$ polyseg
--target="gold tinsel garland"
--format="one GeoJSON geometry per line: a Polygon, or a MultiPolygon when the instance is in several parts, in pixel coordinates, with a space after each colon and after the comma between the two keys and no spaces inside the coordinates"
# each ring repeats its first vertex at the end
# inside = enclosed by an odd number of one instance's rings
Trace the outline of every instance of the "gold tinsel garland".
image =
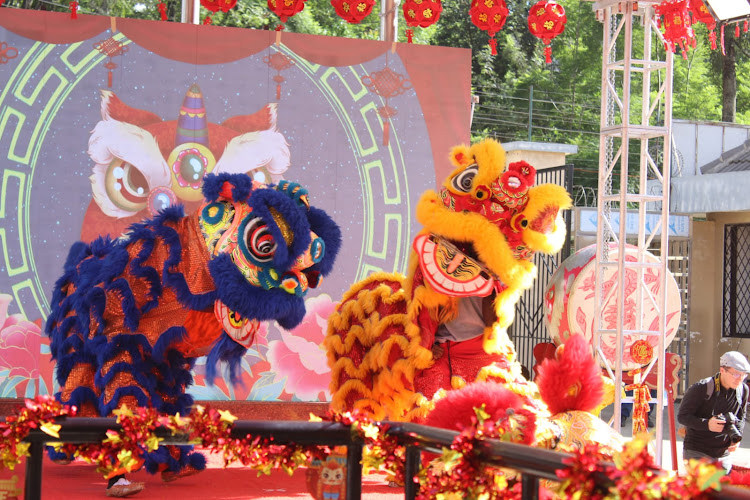
{"type": "MultiPolygon", "coordinates": [[[[163,440],[154,433],[160,427],[189,437],[189,443],[223,455],[225,466],[237,461],[264,474],[279,468],[291,475],[299,466],[309,466],[313,459],[322,459],[332,451],[328,446],[281,445],[262,437],[231,438],[235,417],[230,412],[197,405],[189,417],[160,414],[152,409],[122,407],[114,412],[121,427],[119,431],[109,430],[101,443],[77,445],[57,443],[55,449],[98,466],[98,470],[107,477],[141,468],[144,452],[156,450],[163,440]]],[[[546,485],[548,498],[635,499],[659,499],[709,498],[708,491],[720,489],[722,483],[733,484],[732,477],[740,486],[747,482],[741,474],[725,476],[723,469],[705,461],[690,461],[685,476],[658,470],[647,449],[648,436],[640,436],[630,442],[622,452],[610,457],[602,453],[598,445],[592,444],[574,453],[566,468],[558,471],[559,483],[546,485]],[[605,488],[595,483],[594,476],[602,473],[612,479],[612,484],[605,488]],[[608,459],[614,459],[614,467],[605,465],[608,459]]],[[[474,423],[457,436],[452,445],[420,472],[420,498],[450,499],[454,498],[521,499],[520,482],[512,472],[484,465],[475,450],[477,441],[490,438],[513,441],[513,436],[502,422],[493,423],[479,407],[474,423]]],[[[60,418],[76,416],[76,409],[59,403],[49,396],[39,396],[33,400],[26,400],[24,409],[0,423],[0,465],[11,470],[28,454],[28,444],[24,440],[32,429],[39,429],[52,437],[59,438],[60,418]]],[[[387,471],[393,480],[403,484],[405,451],[395,437],[387,434],[388,422],[374,422],[365,415],[356,412],[330,415],[325,419],[347,425],[365,444],[363,464],[366,473],[371,470],[387,471]]],[[[311,420],[322,421],[317,417],[311,416],[311,420]]]]}

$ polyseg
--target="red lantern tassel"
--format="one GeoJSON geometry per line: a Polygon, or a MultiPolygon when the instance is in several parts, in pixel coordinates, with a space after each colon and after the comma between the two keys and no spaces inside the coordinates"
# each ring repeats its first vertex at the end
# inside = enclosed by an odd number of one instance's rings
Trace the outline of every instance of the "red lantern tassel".
{"type": "Polygon", "coordinates": [[[111,88],[113,83],[113,74],[111,70],[109,71],[108,72],[108,88],[111,88]]]}
{"type": "Polygon", "coordinates": [[[715,31],[712,30],[709,35],[709,39],[711,43],[711,48],[712,50],[716,50],[717,46],[717,43],[715,31]]]}
{"type": "Polygon", "coordinates": [[[491,54],[494,55],[492,56],[497,55],[497,51],[496,47],[497,43],[495,37],[494,39],[494,36],[489,39],[489,44],[491,48],[491,54]]]}
{"type": "Polygon", "coordinates": [[[413,43],[413,37],[414,31],[411,29],[407,29],[406,28],[405,33],[407,37],[407,43],[413,43]]]}
{"type": "Polygon", "coordinates": [[[71,13],[71,19],[77,19],[78,2],[74,0],[70,2],[69,6],[71,13]]]}
{"type": "Polygon", "coordinates": [[[167,19],[166,9],[167,7],[165,3],[163,2],[159,2],[158,5],[158,9],[160,13],[160,17],[162,21],[166,21],[167,19]]]}
{"type": "Polygon", "coordinates": [[[738,38],[740,37],[740,28],[739,24],[736,24],[735,29],[735,37],[738,38]]]}
{"type": "Polygon", "coordinates": [[[551,46],[547,45],[546,44],[544,51],[545,56],[545,60],[546,64],[551,64],[552,61],[551,56],[551,46]]]}
{"type": "Polygon", "coordinates": [[[384,129],[383,142],[383,146],[387,147],[389,144],[389,131],[390,125],[388,120],[384,120],[384,129]]]}
{"type": "Polygon", "coordinates": [[[746,33],[748,32],[748,22],[746,19],[743,24],[743,32],[746,33]]]}
{"type": "Polygon", "coordinates": [[[277,84],[276,87],[276,101],[280,101],[281,91],[281,84],[277,84]]]}
{"type": "Polygon", "coordinates": [[[724,39],[724,26],[722,23],[721,27],[720,32],[721,39],[720,37],[721,43],[721,47],[722,55],[726,55],[724,39]]]}

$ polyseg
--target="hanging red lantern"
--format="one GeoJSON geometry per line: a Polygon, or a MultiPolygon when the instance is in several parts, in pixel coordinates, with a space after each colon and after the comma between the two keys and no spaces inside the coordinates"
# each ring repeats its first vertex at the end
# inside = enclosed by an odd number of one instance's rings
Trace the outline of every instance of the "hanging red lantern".
{"type": "Polygon", "coordinates": [[[531,33],[542,40],[545,46],[545,60],[547,64],[551,64],[551,40],[563,32],[567,19],[564,8],[554,0],[541,0],[530,8],[528,19],[528,26],[531,33]]]}
{"type": "Polygon", "coordinates": [[[405,30],[407,37],[407,42],[412,44],[413,38],[413,27],[418,27],[425,28],[437,22],[442,11],[442,5],[440,0],[402,0],[402,6],[403,14],[407,25],[409,28],[405,30]]]}
{"type": "Polygon", "coordinates": [[[375,0],[331,0],[331,3],[337,15],[349,23],[354,24],[358,24],[372,12],[373,7],[375,4],[375,0]]]}
{"type": "MultiPolygon", "coordinates": [[[[285,23],[289,17],[292,17],[303,10],[305,0],[267,0],[268,8],[281,19],[281,23],[285,23]]],[[[276,29],[283,29],[283,25],[276,29]]]]}
{"type": "Polygon", "coordinates": [[[717,48],[716,35],[715,31],[716,25],[716,21],[708,9],[703,0],[691,0],[689,7],[690,13],[692,17],[693,23],[698,22],[704,23],[709,31],[709,39],[711,43],[711,49],[714,50],[717,48]]]}
{"type": "Polygon", "coordinates": [[[167,4],[163,2],[159,2],[157,5],[160,15],[160,19],[163,21],[167,21],[167,4]]]}
{"type": "Polygon", "coordinates": [[[471,22],[480,29],[488,32],[489,38],[489,44],[492,50],[492,55],[497,55],[495,35],[505,24],[509,11],[504,0],[473,0],[470,9],[471,22]]]}
{"type": "Polygon", "coordinates": [[[664,28],[665,49],[675,53],[675,46],[680,46],[682,49],[682,57],[687,60],[687,50],[691,47],[696,47],[695,35],[691,27],[691,21],[688,6],[688,0],[664,0],[661,4],[657,5],[655,9],[658,16],[661,16],[658,20],[660,28],[664,28]]]}
{"type": "Polygon", "coordinates": [[[204,19],[203,24],[211,24],[211,16],[217,12],[221,11],[226,13],[230,10],[237,4],[237,0],[200,0],[200,4],[205,8],[210,11],[210,14],[204,19]]]}

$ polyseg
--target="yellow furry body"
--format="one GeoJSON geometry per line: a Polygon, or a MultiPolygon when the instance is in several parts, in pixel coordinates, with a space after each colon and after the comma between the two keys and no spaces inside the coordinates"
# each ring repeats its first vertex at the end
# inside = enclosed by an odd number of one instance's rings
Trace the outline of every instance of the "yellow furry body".
{"type": "MultiPolygon", "coordinates": [[[[515,305],[521,293],[532,285],[537,270],[529,257],[536,251],[551,253],[558,251],[564,241],[565,231],[559,211],[570,207],[570,198],[564,189],[555,185],[530,186],[517,194],[511,190],[507,193],[501,179],[505,171],[505,155],[498,142],[487,140],[471,146],[457,146],[451,152],[450,159],[456,167],[439,191],[429,190],[423,194],[417,206],[416,217],[424,228],[417,237],[435,236],[472,249],[474,260],[495,280],[496,296],[493,303],[494,323],[482,332],[483,351],[498,361],[478,368],[476,379],[494,379],[509,383],[521,377],[513,346],[505,330],[512,322],[515,305]]],[[[420,266],[420,256],[412,249],[406,275],[377,273],[352,286],[329,321],[326,342],[331,373],[332,410],[341,412],[357,408],[370,412],[377,419],[419,421],[430,407],[433,394],[420,394],[415,388],[415,379],[427,375],[435,361],[431,350],[438,326],[455,318],[457,311],[457,298],[436,289],[425,278],[426,269],[420,266]]],[[[455,378],[444,389],[456,388],[473,381],[455,378]]],[[[533,180],[533,175],[518,167],[518,178],[533,180]]]]}

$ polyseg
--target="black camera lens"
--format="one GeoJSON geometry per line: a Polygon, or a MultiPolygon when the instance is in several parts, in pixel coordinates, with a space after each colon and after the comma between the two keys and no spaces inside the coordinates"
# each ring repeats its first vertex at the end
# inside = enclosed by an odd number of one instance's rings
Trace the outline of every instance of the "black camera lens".
{"type": "Polygon", "coordinates": [[[736,426],[736,418],[734,414],[729,412],[723,414],[724,419],[725,423],[723,431],[727,436],[729,440],[732,445],[739,443],[742,439],[742,436],[736,426]]]}

